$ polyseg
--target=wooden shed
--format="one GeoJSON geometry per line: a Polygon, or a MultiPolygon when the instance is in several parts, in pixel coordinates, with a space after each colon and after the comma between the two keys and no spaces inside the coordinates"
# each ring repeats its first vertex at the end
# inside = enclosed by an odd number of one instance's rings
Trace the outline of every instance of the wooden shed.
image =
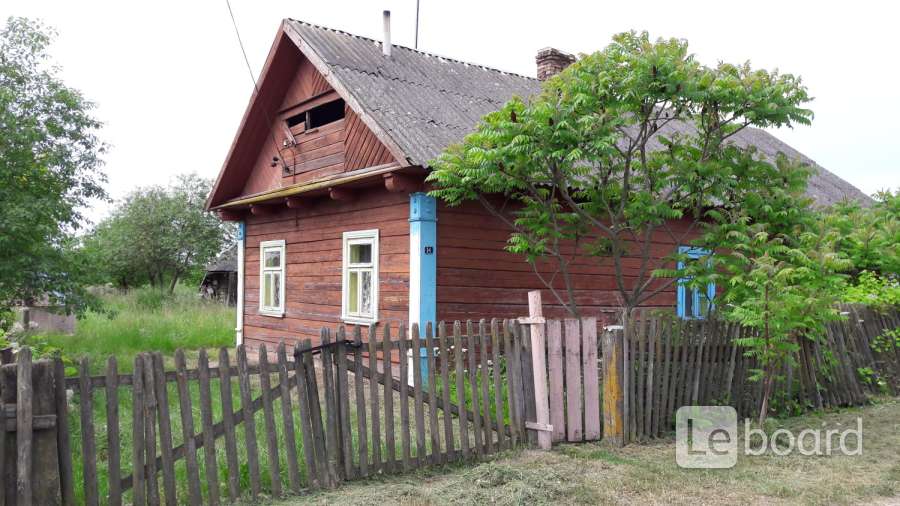
{"type": "MultiPolygon", "coordinates": [[[[527,314],[527,291],[544,287],[525,260],[504,250],[508,229],[476,203],[450,209],[424,193],[429,162],[475,127],[479,118],[515,95],[528,97],[540,90],[540,80],[394,45],[385,47],[378,41],[286,18],[278,30],[260,78],[206,205],[223,219],[239,222],[237,308],[237,342],[277,341],[283,338],[318,338],[319,328],[342,323],[364,325],[490,317],[514,317],[527,314]]],[[[586,316],[599,316],[620,306],[612,274],[594,263],[577,265],[577,299],[586,316]]],[[[822,205],[865,194],[821,167],[810,183],[810,194],[822,205]]],[[[745,129],[735,141],[755,145],[766,155],[780,153],[814,163],[764,130],[745,129]]],[[[542,78],[559,71],[570,60],[554,50],[542,50],[536,59],[542,78]]],[[[674,307],[679,300],[674,286],[646,302],[655,307],[674,307]]],[[[661,258],[680,246],[661,237],[653,248],[661,258]]],[[[551,305],[545,309],[550,316],[561,316],[562,309],[551,305]]]]}

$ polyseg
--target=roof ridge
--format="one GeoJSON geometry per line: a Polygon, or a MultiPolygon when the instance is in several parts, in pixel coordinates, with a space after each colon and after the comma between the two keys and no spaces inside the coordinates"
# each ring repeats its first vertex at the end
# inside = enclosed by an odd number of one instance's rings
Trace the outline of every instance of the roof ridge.
{"type": "MultiPolygon", "coordinates": [[[[397,44],[392,44],[392,47],[405,50],[427,56],[441,59],[456,63],[479,68],[496,73],[518,77],[532,81],[539,82],[537,78],[480,64],[465,61],[430,52],[425,51],[397,44]]],[[[287,20],[314,28],[333,32],[363,40],[381,44],[381,41],[368,37],[351,33],[343,30],[328,27],[292,18],[286,18],[287,20]]]]}

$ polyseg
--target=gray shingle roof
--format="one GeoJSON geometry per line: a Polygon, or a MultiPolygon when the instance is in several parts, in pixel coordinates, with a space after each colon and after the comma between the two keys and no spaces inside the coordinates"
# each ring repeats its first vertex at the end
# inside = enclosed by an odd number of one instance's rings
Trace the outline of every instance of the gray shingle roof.
{"type": "MultiPolygon", "coordinates": [[[[527,97],[540,92],[540,83],[537,79],[451,59],[396,45],[392,46],[392,56],[388,58],[382,55],[380,42],[367,38],[294,20],[287,20],[338,79],[407,156],[411,164],[425,166],[451,144],[459,142],[475,127],[482,116],[499,108],[513,96],[527,97]]],[[[808,193],[819,205],[829,205],[847,198],[870,203],[870,198],[849,183],[823,168],[769,133],[758,129],[746,129],[733,138],[740,145],[754,145],[769,158],[780,152],[815,166],[819,172],[810,179],[808,193]]],[[[690,125],[676,126],[680,130],[688,130],[690,125]]]]}

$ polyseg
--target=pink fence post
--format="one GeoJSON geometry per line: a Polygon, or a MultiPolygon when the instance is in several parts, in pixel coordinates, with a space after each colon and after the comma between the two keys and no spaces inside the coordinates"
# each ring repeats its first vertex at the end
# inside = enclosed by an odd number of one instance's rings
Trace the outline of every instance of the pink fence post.
{"type": "Polygon", "coordinates": [[[545,336],[544,331],[545,320],[542,312],[541,291],[530,291],[528,295],[529,303],[529,317],[519,318],[519,323],[531,325],[531,334],[532,356],[536,417],[536,422],[526,421],[527,428],[537,431],[539,449],[550,449],[552,444],[551,438],[553,429],[550,423],[549,415],[545,336]]]}

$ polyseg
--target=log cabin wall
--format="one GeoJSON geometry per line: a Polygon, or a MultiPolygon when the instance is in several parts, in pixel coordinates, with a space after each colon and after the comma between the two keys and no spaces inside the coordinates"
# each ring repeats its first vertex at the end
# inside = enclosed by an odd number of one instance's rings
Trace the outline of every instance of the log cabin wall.
{"type": "MultiPolygon", "coordinates": [[[[510,318],[528,315],[527,294],[529,290],[542,289],[545,315],[549,317],[565,317],[569,316],[521,256],[507,252],[505,248],[509,230],[502,221],[490,214],[479,203],[468,203],[452,208],[439,203],[438,213],[437,302],[438,320],[449,320],[492,317],[510,318]]],[[[612,262],[600,266],[595,258],[583,256],[574,261],[572,269],[576,300],[584,316],[612,319],[621,305],[616,287],[612,262]]],[[[651,247],[651,256],[661,258],[673,251],[678,245],[663,233],[658,233],[651,247]]],[[[676,305],[676,289],[674,285],[647,301],[644,306],[672,308],[676,305]]],[[[626,280],[633,279],[639,267],[639,258],[625,260],[626,280]]],[[[542,275],[549,279],[555,269],[553,263],[538,264],[542,275]]],[[[684,230],[684,223],[675,222],[670,225],[675,231],[684,230]]],[[[566,285],[558,279],[554,286],[561,290],[566,285]]]]}
{"type": "Polygon", "coordinates": [[[242,191],[243,196],[290,185],[309,182],[329,176],[358,169],[391,163],[394,159],[387,149],[348,106],[344,105],[344,117],[320,126],[309,128],[304,124],[288,125],[289,120],[315,108],[341,99],[309,61],[303,58],[298,65],[292,82],[288,87],[278,112],[272,118],[272,124],[242,191]],[[279,161],[272,163],[277,156],[279,161]]]}
{"type": "Polygon", "coordinates": [[[318,343],[320,329],[324,326],[334,329],[341,324],[342,234],[348,231],[379,229],[379,295],[378,307],[379,323],[389,321],[396,328],[397,322],[408,319],[409,263],[409,195],[404,193],[390,193],[380,185],[359,190],[357,200],[350,202],[330,200],[326,197],[314,200],[309,208],[295,210],[284,207],[277,214],[268,216],[247,216],[246,223],[244,329],[244,342],[255,346],[261,342],[275,343],[282,339],[310,338],[318,343]],[[282,239],[286,241],[285,316],[280,318],[259,314],[259,242],[282,239]]]}

